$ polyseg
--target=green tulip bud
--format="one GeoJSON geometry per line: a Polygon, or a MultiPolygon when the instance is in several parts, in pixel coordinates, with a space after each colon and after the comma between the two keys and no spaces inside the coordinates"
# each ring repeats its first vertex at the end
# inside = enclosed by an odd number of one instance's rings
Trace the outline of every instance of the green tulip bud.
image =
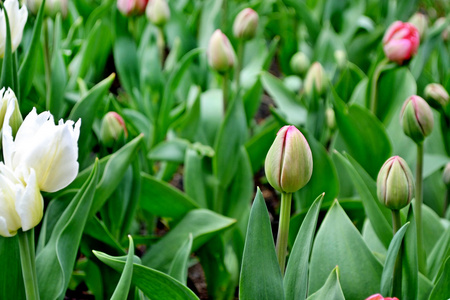
{"type": "Polygon", "coordinates": [[[292,70],[295,74],[302,75],[307,71],[310,66],[310,61],[308,57],[305,53],[301,52],[296,52],[292,57],[290,61],[290,66],[292,70]]]}
{"type": "Polygon", "coordinates": [[[161,27],[165,25],[170,18],[170,9],[166,0],[149,0],[149,1],[146,8],[146,15],[149,21],[153,24],[159,27],[161,27]]]}
{"type": "Polygon", "coordinates": [[[449,188],[450,188],[450,162],[448,163],[447,163],[444,169],[442,176],[443,181],[445,185],[449,188]]]}
{"type": "Polygon", "coordinates": [[[334,110],[330,107],[328,108],[327,108],[325,112],[327,126],[330,130],[334,131],[332,130],[336,129],[336,123],[335,114],[334,110]]]}
{"type": "Polygon", "coordinates": [[[400,156],[395,156],[388,159],[381,168],[377,178],[377,193],[379,201],[385,205],[388,208],[392,210],[399,210],[409,204],[414,194],[414,182],[412,174],[406,162],[400,156]]]}
{"type": "Polygon", "coordinates": [[[311,95],[314,89],[319,96],[323,95],[326,91],[327,87],[327,83],[326,76],[325,72],[322,66],[319,62],[314,62],[309,69],[305,79],[304,87],[304,91],[306,95],[311,95]]]}
{"type": "Polygon", "coordinates": [[[422,39],[425,35],[426,32],[428,28],[428,18],[425,14],[418,12],[417,11],[408,21],[408,22],[414,25],[417,29],[419,33],[420,38],[422,39]]]}
{"type": "Polygon", "coordinates": [[[298,190],[307,184],[311,178],[313,167],[313,163],[311,150],[307,141],[301,132],[294,126],[284,126],[278,132],[274,142],[268,152],[265,162],[265,170],[267,179],[273,188],[281,192],[292,193],[298,190]]]}
{"type": "Polygon", "coordinates": [[[236,17],[233,26],[233,33],[236,38],[245,40],[249,40],[253,38],[256,34],[259,18],[258,14],[251,8],[246,8],[240,12],[236,17]]]}
{"type": "Polygon", "coordinates": [[[339,69],[343,69],[346,67],[347,63],[347,55],[345,51],[343,50],[336,50],[334,53],[334,57],[337,63],[337,65],[339,69]]]}
{"type": "Polygon", "coordinates": [[[100,133],[101,141],[105,146],[110,147],[117,141],[121,138],[126,138],[128,134],[127,131],[124,120],[120,115],[115,112],[108,112],[102,120],[100,133]]]}
{"type": "Polygon", "coordinates": [[[430,107],[426,101],[422,98],[418,96],[414,95],[406,100],[402,108],[400,116],[404,133],[412,139],[415,143],[419,143],[423,142],[424,138],[430,134],[433,128],[434,122],[433,118],[433,114],[430,107]]]}
{"type": "Polygon", "coordinates": [[[448,93],[442,85],[437,83],[431,83],[426,86],[425,89],[424,93],[426,98],[431,101],[434,105],[432,106],[437,106],[436,103],[443,108],[445,108],[449,102],[449,98],[450,98],[448,93]]]}
{"type": "Polygon", "coordinates": [[[217,29],[213,34],[210,39],[207,53],[209,65],[215,70],[220,73],[224,73],[233,68],[235,62],[234,53],[233,49],[228,39],[225,34],[223,34],[221,30],[217,29]]]}
{"type": "Polygon", "coordinates": [[[11,126],[13,135],[14,137],[19,128],[23,121],[23,119],[19,108],[17,99],[13,91],[9,88],[5,92],[5,88],[0,89],[0,129],[3,128],[4,121],[7,110],[13,110],[9,119],[9,125],[11,126]]]}

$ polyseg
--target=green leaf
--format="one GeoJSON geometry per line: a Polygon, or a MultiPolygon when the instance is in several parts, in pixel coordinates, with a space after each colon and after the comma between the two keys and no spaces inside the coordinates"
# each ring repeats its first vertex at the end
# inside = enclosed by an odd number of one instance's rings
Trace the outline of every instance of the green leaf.
{"type": "Polygon", "coordinates": [[[168,161],[181,163],[184,162],[185,154],[187,148],[190,144],[189,141],[183,139],[175,138],[175,139],[164,141],[160,143],[152,148],[148,155],[148,159],[152,160],[161,161],[168,161]]]}
{"type": "Polygon", "coordinates": [[[184,165],[184,189],[187,195],[191,197],[199,207],[203,208],[207,208],[207,198],[205,190],[205,173],[203,163],[203,156],[194,149],[188,148],[186,151],[186,155],[184,165]]]}
{"type": "MultiPolygon", "coordinates": [[[[339,268],[337,265],[332,271],[328,277],[324,285],[316,292],[307,298],[309,300],[317,300],[326,299],[341,300],[339,299],[345,300],[345,299],[339,280],[339,268]]],[[[303,298],[294,298],[297,299],[305,299],[303,298]]]]}
{"type": "Polygon", "coordinates": [[[309,280],[310,280],[309,291],[312,293],[320,289],[325,282],[330,271],[331,272],[337,264],[341,271],[340,281],[344,294],[347,299],[364,299],[368,295],[378,293],[382,271],[382,266],[372,253],[365,243],[360,234],[336,200],[333,205],[329,210],[322,223],[316,236],[311,256],[309,280]]]}
{"type": "Polygon", "coordinates": [[[126,300],[130,289],[132,278],[133,272],[133,268],[134,262],[133,264],[134,254],[134,245],[132,237],[129,234],[129,251],[127,257],[126,263],[118,284],[110,300],[126,300]]]}
{"type": "Polygon", "coordinates": [[[427,262],[428,272],[427,271],[428,277],[434,280],[440,268],[443,264],[446,258],[450,256],[450,227],[444,231],[439,240],[435,243],[432,251],[428,256],[427,262]]]}
{"type": "Polygon", "coordinates": [[[346,106],[342,100],[338,98],[337,94],[334,91],[335,114],[338,127],[340,132],[340,136],[344,141],[350,153],[364,168],[373,178],[377,178],[376,177],[382,165],[390,155],[391,151],[391,145],[387,134],[381,122],[372,114],[367,109],[355,104],[346,106]]]}
{"type": "Polygon", "coordinates": [[[283,283],[286,299],[305,299],[307,295],[309,260],[312,246],[316,229],[317,221],[324,194],[318,196],[311,206],[299,230],[293,247],[290,253],[285,275],[283,283]]]}
{"type": "MultiPolygon", "coordinates": [[[[132,283],[138,287],[147,296],[154,300],[165,300],[169,299],[174,300],[198,300],[198,297],[189,289],[173,278],[159,271],[143,266],[136,262],[137,257],[135,257],[135,261],[133,265],[133,270],[132,283]]],[[[121,273],[124,268],[125,262],[122,257],[114,257],[97,251],[93,251],[96,257],[104,263],[121,273]]]]}
{"type": "Polygon", "coordinates": [[[183,284],[186,285],[188,272],[188,265],[189,257],[191,252],[193,241],[193,237],[190,233],[189,236],[185,243],[181,247],[176,254],[174,258],[171,266],[168,272],[168,276],[169,275],[176,279],[183,284]]]}
{"type": "Polygon", "coordinates": [[[400,248],[402,244],[403,238],[410,223],[407,223],[401,227],[394,236],[390,244],[388,249],[381,279],[380,291],[382,295],[387,295],[391,294],[392,289],[393,285],[393,276],[395,264],[400,248]]]}
{"type": "Polygon", "coordinates": [[[4,271],[0,273],[0,299],[26,299],[22,273],[18,240],[17,236],[11,237],[6,237],[0,236],[0,264],[4,271]]]}
{"type": "MultiPolygon", "coordinates": [[[[113,50],[114,64],[116,67],[118,75],[120,82],[125,90],[128,94],[133,95],[134,89],[139,90],[140,85],[139,82],[139,70],[137,56],[137,51],[135,43],[130,36],[125,36],[121,35],[116,38],[113,46],[113,50]]],[[[120,15],[120,13],[116,12],[116,15],[120,15]]]]}
{"type": "Polygon", "coordinates": [[[243,300],[252,299],[264,300],[284,299],[283,280],[276,256],[268,212],[261,192],[258,188],[250,214],[240,276],[240,281],[239,298],[243,300]]]}
{"type": "Polygon", "coordinates": [[[409,208],[406,222],[410,223],[409,229],[406,233],[404,239],[404,243],[402,255],[402,265],[403,269],[402,282],[402,299],[408,300],[411,299],[417,299],[417,295],[420,293],[419,286],[420,280],[418,266],[417,243],[416,230],[416,226],[413,209],[413,205],[410,205],[409,208]]]}
{"type": "Polygon", "coordinates": [[[367,217],[368,217],[373,228],[378,237],[387,249],[392,238],[392,227],[389,222],[389,210],[380,203],[377,198],[376,187],[376,183],[351,156],[347,155],[347,160],[338,152],[334,152],[335,157],[337,157],[347,169],[354,183],[354,185],[361,197],[367,217]]]}
{"type": "Polygon", "coordinates": [[[111,233],[102,221],[95,216],[88,221],[83,233],[111,247],[116,250],[118,254],[125,254],[124,250],[120,244],[111,233]]]}
{"type": "Polygon", "coordinates": [[[320,24],[316,17],[307,6],[306,2],[302,1],[290,0],[286,0],[285,3],[290,6],[294,8],[296,12],[299,17],[305,24],[309,34],[309,36],[315,43],[315,41],[319,35],[320,28],[320,24]]]}
{"type": "Polygon", "coordinates": [[[35,54],[38,52],[40,45],[40,37],[42,28],[44,11],[45,5],[45,1],[42,1],[41,5],[38,12],[34,25],[32,34],[31,41],[29,48],[25,52],[25,57],[23,61],[20,66],[18,76],[20,91],[17,95],[18,99],[24,99],[27,97],[32,85],[36,70],[38,61],[38,60],[42,58],[35,54]]]}
{"type": "Polygon", "coordinates": [[[445,227],[442,223],[438,215],[430,208],[424,204],[422,206],[423,238],[424,248],[426,254],[430,254],[437,242],[445,232],[445,227]]]}
{"type": "Polygon", "coordinates": [[[205,209],[196,209],[188,212],[173,229],[172,229],[160,240],[156,243],[146,252],[142,258],[144,264],[156,269],[166,272],[168,271],[177,251],[185,242],[189,238],[189,234],[192,234],[194,240],[193,241],[192,251],[195,251],[207,241],[220,232],[232,226],[236,221],[205,209]]]}
{"type": "Polygon", "coordinates": [[[439,300],[448,298],[450,295],[450,284],[449,286],[450,278],[450,257],[447,257],[446,261],[445,261],[442,273],[440,275],[435,282],[435,285],[430,295],[429,300],[439,300]]]}
{"type": "Polygon", "coordinates": [[[0,7],[2,10],[3,15],[4,13],[6,35],[5,40],[5,52],[3,58],[1,74],[0,85],[2,87],[11,88],[14,92],[16,89],[16,83],[13,78],[16,76],[14,68],[14,57],[12,52],[11,35],[11,30],[9,21],[9,17],[5,8],[2,1],[0,7]]]}
{"type": "Polygon", "coordinates": [[[286,120],[291,124],[298,126],[298,125],[305,124],[306,120],[307,110],[302,106],[298,100],[298,97],[285,86],[282,81],[269,73],[263,72],[261,75],[261,81],[265,89],[272,98],[282,114],[286,116],[286,120]]]}
{"type": "Polygon", "coordinates": [[[179,190],[171,185],[163,181],[144,173],[141,173],[143,183],[141,187],[141,195],[140,206],[145,210],[157,216],[174,218],[176,220],[180,219],[190,211],[198,207],[195,201],[179,190]]]}
{"type": "Polygon", "coordinates": [[[36,256],[36,266],[40,295],[41,299],[56,299],[64,297],[74,265],[81,237],[88,217],[88,213],[92,203],[98,179],[98,162],[96,162],[93,168],[90,176],[83,186],[75,196],[57,222],[48,242],[36,256]]]}

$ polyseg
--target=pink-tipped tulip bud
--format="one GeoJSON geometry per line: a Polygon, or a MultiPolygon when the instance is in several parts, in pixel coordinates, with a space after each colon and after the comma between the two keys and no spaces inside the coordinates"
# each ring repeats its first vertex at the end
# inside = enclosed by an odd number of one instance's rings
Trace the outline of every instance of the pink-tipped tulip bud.
{"type": "Polygon", "coordinates": [[[125,123],[123,119],[120,115],[115,112],[108,112],[102,120],[100,134],[101,140],[103,144],[108,147],[111,147],[114,143],[120,139],[125,139],[128,135],[125,123]]]}
{"type": "Polygon", "coordinates": [[[236,17],[234,21],[233,28],[233,33],[236,38],[245,40],[249,40],[253,38],[256,34],[259,18],[258,14],[251,8],[246,8],[240,12],[236,17]]]}
{"type": "Polygon", "coordinates": [[[406,162],[400,156],[395,156],[388,159],[383,165],[378,173],[377,182],[377,193],[379,201],[385,205],[388,208],[392,210],[398,210],[409,204],[413,196],[414,190],[414,182],[412,174],[406,162]]]}
{"type": "Polygon", "coordinates": [[[300,131],[294,126],[284,126],[278,132],[274,142],[269,150],[265,160],[265,170],[267,179],[273,188],[281,192],[292,193],[304,187],[309,181],[311,177],[313,168],[313,163],[311,150],[306,139],[300,131]]]}
{"type": "Polygon", "coordinates": [[[408,21],[408,23],[413,24],[417,29],[419,33],[420,38],[422,39],[424,36],[428,28],[428,18],[425,14],[418,12],[417,11],[408,21]]]}
{"type": "Polygon", "coordinates": [[[398,298],[394,297],[388,297],[384,298],[381,294],[375,294],[371,296],[370,296],[364,300],[399,300],[398,298]]]}
{"type": "Polygon", "coordinates": [[[396,21],[390,26],[384,36],[383,41],[383,48],[386,55],[389,60],[397,63],[400,65],[405,61],[411,59],[412,56],[416,54],[420,41],[419,33],[416,27],[409,23],[404,23],[400,21],[396,21]]]}
{"type": "Polygon", "coordinates": [[[235,63],[234,51],[228,39],[225,34],[223,34],[221,30],[217,29],[210,38],[207,52],[208,60],[210,67],[220,73],[225,73],[231,69],[232,69],[235,63]]]}
{"type": "Polygon", "coordinates": [[[118,0],[117,3],[117,7],[120,12],[124,15],[126,16],[137,15],[141,15],[145,12],[148,1],[149,0],[118,0]]]}
{"type": "Polygon", "coordinates": [[[306,75],[304,85],[304,91],[306,95],[311,95],[314,89],[316,94],[320,96],[326,92],[327,88],[327,81],[325,72],[322,66],[319,62],[314,62],[309,69],[306,75]]]}
{"type": "Polygon", "coordinates": [[[426,136],[430,134],[433,128],[434,123],[433,114],[431,109],[427,102],[422,98],[416,95],[413,95],[407,99],[403,105],[400,116],[403,129],[404,133],[411,138],[414,142],[419,143],[423,142],[426,136]]]}
{"type": "Polygon", "coordinates": [[[296,52],[292,57],[290,61],[290,66],[293,72],[298,75],[302,75],[305,74],[310,66],[310,60],[306,54],[302,52],[296,52]]]}
{"type": "Polygon", "coordinates": [[[156,26],[161,27],[165,25],[168,21],[170,18],[170,9],[168,3],[164,0],[149,0],[146,9],[146,15],[149,21],[156,26]]]}
{"type": "Polygon", "coordinates": [[[448,187],[446,188],[450,188],[450,161],[445,167],[443,172],[442,177],[444,184],[448,187]]]}
{"type": "Polygon", "coordinates": [[[450,97],[448,93],[442,85],[437,83],[431,83],[426,86],[425,89],[424,93],[427,100],[431,100],[431,102],[436,104],[436,103],[443,108],[445,108],[449,102],[450,97]]]}

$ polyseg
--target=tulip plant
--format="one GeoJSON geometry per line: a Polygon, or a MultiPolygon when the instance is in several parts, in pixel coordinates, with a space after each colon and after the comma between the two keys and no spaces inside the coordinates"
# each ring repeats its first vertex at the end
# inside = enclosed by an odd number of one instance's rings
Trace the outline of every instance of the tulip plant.
{"type": "Polygon", "coordinates": [[[161,300],[174,299],[263,300],[294,299],[441,300],[450,298],[450,13],[449,1],[310,1],[288,0],[249,1],[229,0],[203,1],[147,0],[5,0],[0,2],[0,267],[0,299],[146,299],[161,300]]]}

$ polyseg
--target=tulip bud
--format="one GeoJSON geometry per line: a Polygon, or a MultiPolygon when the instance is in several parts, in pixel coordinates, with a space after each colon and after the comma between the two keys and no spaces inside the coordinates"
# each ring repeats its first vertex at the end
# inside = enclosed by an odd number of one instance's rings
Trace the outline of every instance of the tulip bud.
{"type": "Polygon", "coordinates": [[[15,135],[23,121],[20,111],[17,99],[14,93],[9,87],[5,93],[5,88],[0,89],[0,129],[3,128],[4,119],[6,114],[8,110],[13,110],[11,117],[9,119],[9,124],[12,129],[12,134],[15,135]]]}
{"type": "Polygon", "coordinates": [[[304,86],[304,91],[306,95],[311,95],[314,89],[319,96],[323,95],[326,91],[327,87],[327,83],[326,76],[325,72],[322,66],[319,62],[314,62],[311,66],[306,75],[304,86]]]}
{"type": "Polygon", "coordinates": [[[208,60],[210,67],[220,73],[224,73],[233,68],[235,62],[234,53],[233,49],[228,39],[225,34],[223,34],[221,30],[217,29],[210,38],[207,52],[208,60]]]}
{"type": "Polygon", "coordinates": [[[141,15],[145,12],[148,1],[149,0],[118,0],[117,3],[117,7],[120,12],[124,15],[126,16],[137,15],[141,15]]]}
{"type": "Polygon", "coordinates": [[[413,196],[414,190],[414,182],[412,174],[406,162],[400,156],[395,156],[388,159],[381,168],[377,178],[377,193],[379,201],[383,203],[388,208],[392,210],[399,210],[409,204],[413,196]]]}
{"type": "MultiPolygon", "coordinates": [[[[67,15],[68,11],[68,0],[46,0],[44,9],[44,13],[48,16],[53,17],[55,17],[58,12],[61,13],[61,14],[64,19],[67,15]]],[[[26,0],[25,3],[31,13],[37,15],[37,14],[42,3],[42,0],[26,0]]]]}
{"type": "Polygon", "coordinates": [[[426,101],[419,96],[413,95],[407,99],[403,105],[400,116],[404,133],[411,138],[414,142],[419,143],[423,141],[425,137],[429,135],[433,128],[434,123],[433,114],[430,107],[426,101]]]}
{"type": "MultiPolygon", "coordinates": [[[[448,41],[449,38],[450,26],[447,24],[446,28],[442,31],[441,36],[443,40],[444,41],[448,41]]],[[[436,20],[434,24],[434,28],[439,28],[443,24],[447,22],[446,19],[447,18],[441,17],[436,20]]]]}
{"type": "Polygon", "coordinates": [[[422,39],[424,36],[428,28],[428,18],[425,14],[418,12],[417,11],[408,21],[408,23],[410,23],[414,25],[417,29],[419,33],[420,38],[422,39]]]}
{"type": "Polygon", "coordinates": [[[281,192],[292,193],[298,190],[307,184],[311,177],[313,168],[313,163],[311,150],[307,141],[301,132],[294,126],[284,126],[278,132],[274,142],[269,150],[265,160],[265,170],[267,179],[273,188],[281,192]]]}
{"type": "Polygon", "coordinates": [[[149,0],[146,9],[146,15],[150,22],[159,27],[161,27],[165,25],[170,18],[170,9],[166,0],[149,0]]]}
{"type": "Polygon", "coordinates": [[[346,67],[347,63],[347,55],[345,51],[343,50],[336,50],[334,53],[334,57],[337,63],[338,68],[342,69],[346,67]]]}
{"type": "MultiPolygon", "coordinates": [[[[19,1],[15,0],[6,0],[3,4],[8,16],[11,36],[11,44],[12,52],[15,52],[22,40],[24,27],[26,23],[28,14],[27,8],[24,4],[19,10],[19,1]]],[[[5,53],[6,37],[6,20],[4,12],[1,8],[0,10],[0,58],[3,58],[5,53]]]]}
{"type": "Polygon", "coordinates": [[[307,71],[310,66],[310,61],[308,57],[305,53],[301,52],[296,52],[292,57],[290,61],[290,66],[292,70],[295,74],[302,75],[307,71]]]}
{"type": "Polygon", "coordinates": [[[327,108],[325,112],[327,126],[330,130],[334,131],[333,130],[337,128],[336,127],[335,113],[333,109],[329,107],[330,108],[327,108]]]}
{"type": "Polygon", "coordinates": [[[120,115],[115,112],[108,112],[102,120],[100,135],[102,142],[105,146],[110,147],[117,141],[121,138],[125,137],[126,138],[128,134],[127,131],[124,120],[120,115]]]}
{"type": "Polygon", "coordinates": [[[444,184],[448,187],[446,188],[450,188],[450,162],[448,163],[447,163],[445,167],[443,172],[442,177],[444,184]]]}
{"type": "Polygon", "coordinates": [[[385,34],[383,38],[383,48],[386,55],[389,60],[398,63],[400,66],[405,60],[409,60],[412,56],[416,54],[420,41],[419,33],[416,27],[409,23],[404,23],[400,21],[396,21],[389,27],[385,34]]]}
{"type": "Polygon", "coordinates": [[[437,83],[431,83],[431,84],[426,85],[424,93],[426,98],[432,101],[437,103],[443,108],[445,108],[449,102],[449,95],[442,85],[437,83]]]}
{"type": "Polygon", "coordinates": [[[251,8],[246,8],[240,12],[236,17],[233,26],[233,33],[236,38],[245,40],[249,40],[253,38],[256,34],[259,18],[258,14],[251,8]]]}
{"type": "Polygon", "coordinates": [[[365,299],[366,300],[399,300],[398,298],[394,297],[388,297],[384,298],[381,294],[375,294],[365,299]]]}

